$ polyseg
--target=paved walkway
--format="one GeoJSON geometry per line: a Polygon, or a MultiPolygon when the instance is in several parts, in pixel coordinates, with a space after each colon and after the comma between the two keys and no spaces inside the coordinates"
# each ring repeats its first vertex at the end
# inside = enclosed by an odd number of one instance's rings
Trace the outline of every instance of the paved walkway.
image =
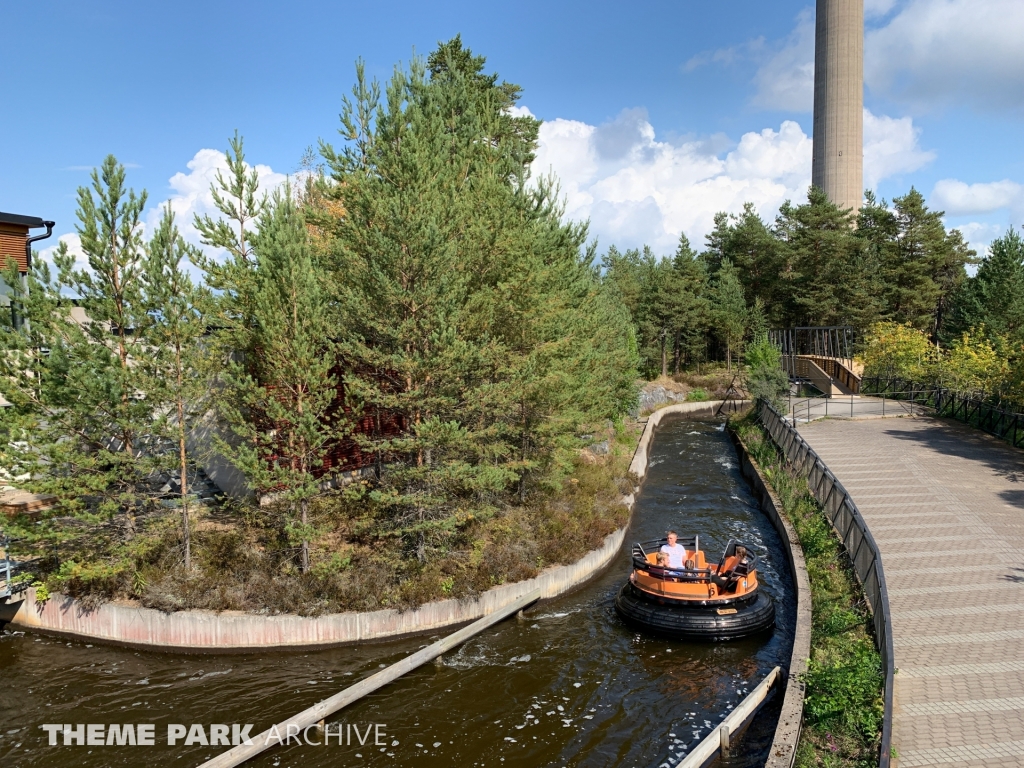
{"type": "Polygon", "coordinates": [[[912,402],[881,397],[867,396],[836,396],[829,398],[820,397],[810,398],[794,398],[784,401],[786,413],[795,413],[796,423],[804,423],[823,418],[834,418],[838,419],[853,418],[857,419],[902,416],[916,416],[929,413],[932,411],[912,402]]]}
{"type": "Polygon", "coordinates": [[[971,428],[949,421],[924,417],[810,422],[799,426],[800,432],[849,491],[880,547],[890,597],[896,667],[894,737],[899,766],[997,767],[1024,766],[1024,452],[971,428]]]}

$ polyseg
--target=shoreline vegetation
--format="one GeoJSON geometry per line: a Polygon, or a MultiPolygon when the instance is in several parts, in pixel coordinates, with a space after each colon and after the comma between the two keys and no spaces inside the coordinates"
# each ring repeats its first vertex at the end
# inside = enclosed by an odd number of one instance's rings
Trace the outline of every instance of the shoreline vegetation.
{"type": "Polygon", "coordinates": [[[320,144],[323,164],[267,195],[236,134],[211,191],[221,216],[192,222],[208,252],[186,243],[169,208],[152,234],[142,226],[146,197],[127,187],[125,169],[111,155],[78,192],[81,257],[60,243],[52,260],[36,259],[25,281],[6,271],[13,313],[0,332],[0,391],[11,405],[0,413],[0,463],[13,484],[58,499],[53,510],[4,523],[17,559],[30,562],[21,577],[86,602],[125,598],[167,610],[196,607],[308,614],[417,605],[438,597],[462,597],[580,558],[625,521],[630,414],[637,406],[638,353],[629,311],[596,269],[585,223],[566,222],[554,181],[529,176],[540,122],[513,110],[522,89],[500,79],[456,37],[397,71],[386,84],[368,81],[358,62],[355,87],[343,103],[339,145],[320,144]],[[256,494],[206,509],[192,492],[204,460],[215,453],[242,473],[256,494]],[[358,480],[325,492],[323,480],[359,469],[358,480]],[[193,451],[188,436],[212,421],[214,437],[193,451]]]}
{"type": "Polygon", "coordinates": [[[782,510],[795,528],[803,548],[811,587],[812,622],[811,652],[806,679],[803,725],[795,759],[796,768],[866,768],[877,764],[883,713],[883,676],[880,657],[874,644],[869,611],[846,551],[805,481],[784,463],[773,442],[757,422],[754,410],[730,421],[782,503],[782,510]]]}

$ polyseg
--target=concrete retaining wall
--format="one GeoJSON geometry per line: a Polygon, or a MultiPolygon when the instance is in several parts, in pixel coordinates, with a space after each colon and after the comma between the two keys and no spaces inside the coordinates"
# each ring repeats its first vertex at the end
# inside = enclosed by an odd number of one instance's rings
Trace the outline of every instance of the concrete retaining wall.
{"type": "Polygon", "coordinates": [[[239,651],[257,648],[290,647],[316,647],[375,640],[434,630],[471,621],[496,610],[537,589],[541,590],[543,598],[555,597],[581,583],[608,564],[622,545],[625,528],[609,535],[602,546],[575,563],[549,569],[533,579],[492,588],[473,601],[447,600],[429,603],[409,611],[388,610],[334,614],[317,617],[304,617],[293,615],[265,616],[240,612],[184,611],[166,613],[152,609],[108,603],[89,611],[82,608],[75,600],[58,595],[40,605],[35,599],[34,590],[30,590],[11,623],[27,628],[64,635],[142,646],[154,646],[193,651],[239,651]]]}
{"type": "MultiPolygon", "coordinates": [[[[266,616],[241,612],[183,611],[170,613],[111,602],[89,610],[67,596],[55,595],[44,603],[37,602],[31,588],[23,601],[0,605],[0,620],[42,632],[138,646],[197,652],[243,651],[258,648],[321,647],[392,638],[440,629],[473,621],[539,588],[545,600],[573,590],[602,571],[614,559],[624,540],[626,527],[607,536],[602,546],[571,565],[550,567],[533,579],[492,588],[474,600],[440,600],[406,612],[392,609],[369,612],[353,612],[306,618],[294,615],[266,616]]],[[[656,428],[666,415],[713,413],[722,405],[721,401],[672,405],[650,414],[629,470],[637,477],[637,492],[647,471],[648,450],[656,428]]],[[[632,512],[635,493],[622,499],[632,512]]],[[[734,409],[740,402],[728,404],[734,409]]]]}
{"type": "Polygon", "coordinates": [[[765,768],[792,768],[801,730],[805,687],[804,679],[810,654],[811,626],[812,621],[810,584],[803,552],[796,531],[782,512],[782,504],[761,473],[760,468],[750,456],[743,442],[735,432],[730,431],[740,462],[741,472],[759,499],[761,508],[772,523],[781,538],[792,575],[797,599],[796,622],[793,646],[787,676],[786,689],[774,739],[765,768]]]}

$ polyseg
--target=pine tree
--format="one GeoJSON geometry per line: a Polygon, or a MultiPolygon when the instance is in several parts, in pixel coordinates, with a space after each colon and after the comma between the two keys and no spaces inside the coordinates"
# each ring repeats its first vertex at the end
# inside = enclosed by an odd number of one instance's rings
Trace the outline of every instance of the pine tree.
{"type": "Polygon", "coordinates": [[[943,340],[949,343],[971,329],[984,327],[988,332],[1005,336],[1019,345],[1024,343],[1024,240],[1018,232],[1012,228],[1003,236],[990,243],[989,253],[981,262],[976,275],[964,281],[953,300],[948,323],[944,329],[943,340]]]}
{"type": "Polygon", "coordinates": [[[329,193],[345,215],[317,223],[331,236],[330,271],[340,349],[346,364],[344,386],[351,404],[381,423],[400,423],[405,431],[359,438],[363,449],[381,458],[381,478],[369,497],[380,517],[423,561],[464,523],[470,497],[486,507],[514,492],[522,500],[535,489],[549,487],[568,468],[579,425],[615,415],[629,399],[631,380],[628,323],[614,292],[606,292],[591,265],[594,253],[584,250],[586,227],[563,223],[555,189],[546,179],[527,185],[528,161],[534,149],[535,121],[509,123],[508,112],[519,90],[483,73],[484,61],[454,40],[391,79],[379,104],[380,88],[368,83],[357,65],[357,83],[342,115],[344,148],[321,147],[334,179],[329,193]]]}
{"type": "Polygon", "coordinates": [[[706,336],[712,324],[710,314],[711,310],[708,295],[708,279],[704,263],[698,259],[685,235],[681,234],[679,243],[673,259],[669,294],[671,323],[674,339],[674,373],[679,374],[683,363],[699,363],[703,356],[706,345],[706,336]]]}
{"type": "Polygon", "coordinates": [[[849,312],[849,295],[855,291],[851,288],[864,277],[856,268],[855,253],[858,245],[852,231],[851,214],[840,209],[819,189],[811,187],[806,204],[795,206],[788,202],[781,207],[776,226],[777,234],[786,253],[785,258],[792,270],[790,303],[792,307],[790,325],[825,326],[844,324],[849,312]]]}
{"type": "Polygon", "coordinates": [[[185,243],[176,226],[173,213],[168,205],[148,246],[144,267],[144,297],[151,319],[147,337],[153,351],[148,361],[146,389],[151,401],[165,406],[152,428],[154,434],[167,437],[175,446],[176,469],[179,476],[179,499],[181,514],[184,569],[188,572],[192,568],[189,475],[194,472],[194,461],[188,449],[188,435],[207,407],[207,379],[203,374],[203,338],[207,330],[207,315],[212,299],[205,287],[194,284],[185,265],[199,261],[198,249],[185,243]]]}
{"type": "Polygon", "coordinates": [[[965,276],[964,264],[973,262],[974,254],[966,245],[957,231],[948,235],[942,222],[943,212],[929,210],[920,192],[912,188],[908,194],[893,201],[897,227],[895,247],[891,249],[882,265],[889,316],[897,323],[908,323],[927,332],[935,339],[940,331],[948,303],[965,276]]]}
{"type": "Polygon", "coordinates": [[[147,335],[151,321],[143,292],[143,246],[141,216],[147,196],[126,188],[124,168],[110,155],[92,174],[92,186],[78,189],[78,230],[87,265],[82,267],[63,241],[53,257],[56,274],[39,258],[24,283],[8,272],[15,311],[27,321],[21,328],[5,327],[2,336],[0,391],[13,406],[4,418],[10,437],[6,466],[27,476],[26,488],[58,497],[59,512],[42,523],[33,534],[64,543],[66,578],[109,583],[124,578],[132,566],[121,547],[135,537],[137,516],[152,508],[151,476],[157,464],[158,446],[151,439],[150,427],[159,398],[148,388],[145,372],[154,352],[147,335]]]}
{"type": "Polygon", "coordinates": [[[254,310],[255,293],[255,257],[253,249],[254,227],[266,208],[266,195],[260,192],[258,172],[245,163],[244,141],[236,132],[226,153],[227,175],[218,170],[210,191],[220,216],[215,219],[208,215],[196,216],[193,222],[204,244],[214,249],[226,251],[226,260],[203,253],[196,254],[197,264],[203,272],[205,282],[217,300],[214,310],[219,333],[210,341],[221,344],[220,353],[225,359],[244,350],[254,310]]]}
{"type": "Polygon", "coordinates": [[[727,366],[730,376],[732,372],[731,365],[733,352],[738,350],[746,330],[747,309],[742,288],[735,267],[726,259],[715,277],[712,289],[712,310],[715,323],[715,333],[726,346],[727,352],[727,366]]]}
{"type": "Polygon", "coordinates": [[[318,473],[332,444],[347,434],[346,426],[336,406],[339,393],[334,335],[324,277],[311,252],[304,218],[294,202],[289,184],[282,191],[273,195],[258,221],[258,232],[251,236],[253,269],[251,281],[250,325],[240,331],[246,335],[243,359],[229,365],[217,403],[223,419],[239,439],[236,444],[221,440],[219,448],[246,474],[258,491],[279,493],[288,506],[291,518],[286,528],[292,540],[299,543],[301,572],[310,569],[309,542],[312,535],[309,518],[309,500],[319,492],[318,473]]]}

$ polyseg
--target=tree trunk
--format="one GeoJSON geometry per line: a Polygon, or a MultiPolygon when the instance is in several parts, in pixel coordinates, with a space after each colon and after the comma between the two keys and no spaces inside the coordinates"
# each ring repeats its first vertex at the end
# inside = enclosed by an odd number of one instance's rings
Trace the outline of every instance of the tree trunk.
{"type": "Polygon", "coordinates": [[[178,403],[179,431],[179,459],[180,481],[180,492],[182,516],[183,547],[184,555],[184,569],[187,571],[191,570],[190,526],[188,499],[187,460],[185,431],[183,414],[184,408],[180,397],[178,403]]]}
{"type": "Polygon", "coordinates": [[[731,344],[727,344],[727,370],[729,375],[731,375],[731,344]]]}
{"type": "Polygon", "coordinates": [[[182,395],[183,381],[183,373],[180,347],[176,347],[176,375],[178,387],[176,401],[178,420],[180,491],[182,518],[184,568],[186,572],[191,570],[190,527],[188,496],[186,433],[184,402],[182,395]]]}
{"type": "MultiPolygon", "coordinates": [[[[304,538],[302,542],[301,549],[300,572],[304,574],[308,572],[309,566],[309,542],[304,538]]],[[[308,507],[308,499],[304,498],[300,501],[300,517],[303,527],[307,525],[308,507]]]]}
{"type": "Polygon", "coordinates": [[[661,377],[667,377],[667,334],[664,330],[661,335],[661,377]]]}

